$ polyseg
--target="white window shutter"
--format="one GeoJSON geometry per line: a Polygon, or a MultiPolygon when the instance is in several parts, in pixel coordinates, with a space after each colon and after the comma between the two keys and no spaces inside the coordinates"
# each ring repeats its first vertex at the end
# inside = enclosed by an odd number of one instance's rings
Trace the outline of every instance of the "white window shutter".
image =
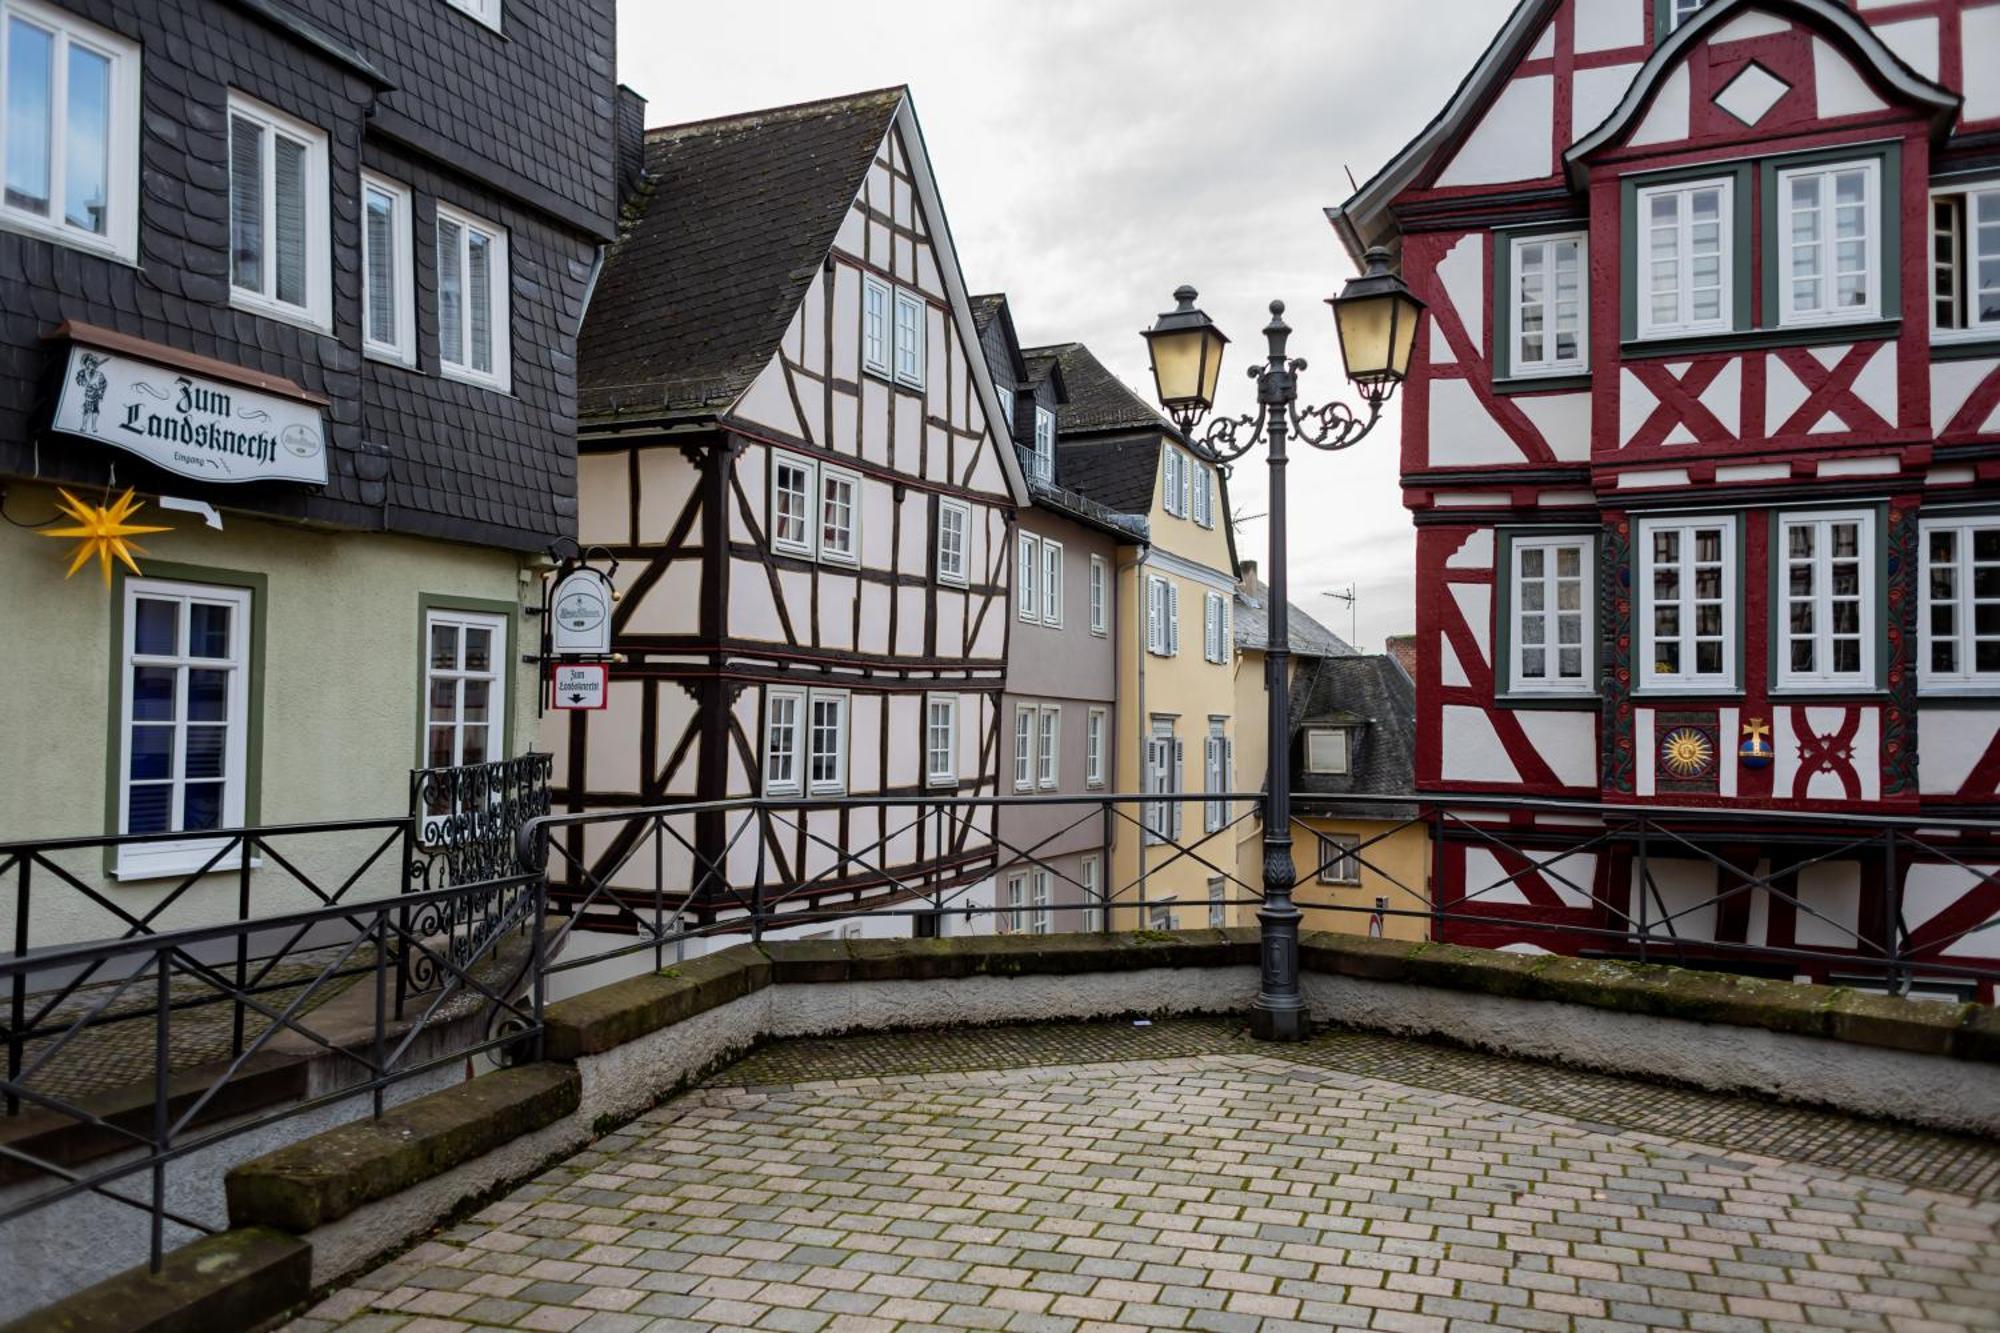
{"type": "Polygon", "coordinates": [[[1171,656],[1177,655],[1179,650],[1178,599],[1178,585],[1169,582],[1165,584],[1167,592],[1167,639],[1166,654],[1171,656]]]}
{"type": "MultiPolygon", "coordinates": [[[[1172,741],[1172,756],[1168,787],[1176,796],[1183,791],[1182,777],[1184,757],[1183,743],[1178,739],[1172,741]]],[[[1172,803],[1171,818],[1172,835],[1176,839],[1181,838],[1183,822],[1183,802],[1176,801],[1172,803]]]]}
{"type": "Polygon", "coordinates": [[[1232,642],[1230,620],[1230,598],[1219,595],[1217,601],[1219,630],[1217,662],[1225,664],[1230,662],[1232,654],[1232,642]]]}

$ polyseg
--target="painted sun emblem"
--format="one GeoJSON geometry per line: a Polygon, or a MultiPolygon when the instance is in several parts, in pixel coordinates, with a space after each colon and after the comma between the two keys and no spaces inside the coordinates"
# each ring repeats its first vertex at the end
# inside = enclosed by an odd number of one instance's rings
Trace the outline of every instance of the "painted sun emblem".
{"type": "Polygon", "coordinates": [[[1715,746],[1711,737],[1696,727],[1680,727],[1668,733],[1661,742],[1660,759],[1663,767],[1676,778],[1694,778],[1702,776],[1711,768],[1715,759],[1715,746]]]}
{"type": "Polygon", "coordinates": [[[94,557],[99,561],[105,585],[110,586],[114,558],[136,575],[141,571],[132,556],[145,552],[131,537],[139,535],[172,531],[169,527],[133,524],[129,521],[143,505],[129,489],[112,504],[97,506],[81,501],[65,490],[58,491],[62,498],[57,507],[63,516],[75,520],[78,526],[48,529],[41,534],[52,538],[77,540],[78,546],[65,578],[72,576],[94,557]]]}

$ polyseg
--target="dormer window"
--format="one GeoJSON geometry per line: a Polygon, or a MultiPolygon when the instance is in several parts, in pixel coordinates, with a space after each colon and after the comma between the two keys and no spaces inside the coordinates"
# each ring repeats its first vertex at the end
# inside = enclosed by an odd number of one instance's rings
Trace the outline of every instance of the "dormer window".
{"type": "Polygon", "coordinates": [[[1054,412],[1047,408],[1037,405],[1035,409],[1034,434],[1034,479],[1046,484],[1053,484],[1055,467],[1056,418],[1054,412]]]}
{"type": "Polygon", "coordinates": [[[1347,775],[1350,771],[1350,729],[1345,727],[1317,727],[1307,729],[1305,739],[1305,770],[1308,774],[1329,775],[1347,775]]]}

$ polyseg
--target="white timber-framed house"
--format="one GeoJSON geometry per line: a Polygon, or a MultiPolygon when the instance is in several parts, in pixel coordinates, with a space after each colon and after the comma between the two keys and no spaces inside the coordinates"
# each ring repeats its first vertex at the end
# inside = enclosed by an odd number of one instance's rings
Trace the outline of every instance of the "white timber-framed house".
{"type": "MultiPolygon", "coordinates": [[[[895,88],[646,132],[645,181],[604,264],[579,353],[580,539],[621,561],[608,709],[553,719],[543,732],[555,756],[556,808],[594,811],[757,796],[769,802],[760,842],[724,813],[699,816],[667,879],[693,893],[697,921],[760,874],[825,931],[844,905],[929,894],[955,904],[994,870],[992,806],[920,811],[911,800],[998,795],[1013,528],[1027,492],[984,358],[908,90],[895,88]],[[725,887],[700,867],[726,866],[725,887]]],[[[625,822],[599,841],[577,832],[568,853],[603,874],[643,831],[625,822]]]]}

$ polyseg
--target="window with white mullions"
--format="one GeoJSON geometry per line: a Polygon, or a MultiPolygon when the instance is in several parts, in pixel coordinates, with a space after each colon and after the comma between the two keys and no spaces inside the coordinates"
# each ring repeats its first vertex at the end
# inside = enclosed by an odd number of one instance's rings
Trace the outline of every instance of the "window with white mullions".
{"type": "Polygon", "coordinates": [[[1009,875],[1006,882],[1005,897],[1005,910],[998,914],[998,928],[1001,933],[1023,933],[1026,925],[1025,905],[1027,894],[1027,875],[1023,872],[1009,875]]]}
{"type": "Polygon", "coordinates": [[[1873,515],[1865,512],[1814,515],[1789,515],[1780,517],[1782,640],[1778,673],[1780,686],[1870,687],[1873,683],[1873,515]]]}
{"type": "Polygon", "coordinates": [[[1802,168],[1777,173],[1782,212],[1780,250],[1781,324],[1794,324],[1872,318],[1879,312],[1879,162],[1872,161],[1829,167],[1802,168]]]}
{"type": "Polygon", "coordinates": [[[139,47],[57,8],[28,0],[0,0],[0,203],[0,224],[130,260],[136,258],[139,47]]]}
{"type": "Polygon", "coordinates": [[[1108,630],[1108,564],[1102,556],[1093,554],[1090,558],[1089,573],[1090,630],[1094,634],[1105,634],[1108,630]]]}
{"type": "Polygon", "coordinates": [[[1055,471],[1056,414],[1047,408],[1038,405],[1035,409],[1034,434],[1034,455],[1035,479],[1044,483],[1053,483],[1055,471]]]}
{"type": "Polygon", "coordinates": [[[1060,726],[1061,715],[1059,707],[1046,706],[1039,709],[1039,725],[1037,735],[1036,777],[1038,786],[1046,790],[1054,790],[1059,784],[1060,726]]]}
{"type": "Polygon", "coordinates": [[[232,92],[228,107],[231,272],[232,300],[247,307],[325,328],[329,326],[327,137],[321,131],[232,92]]]}
{"type": "Polygon", "coordinates": [[[507,236],[501,228],[440,204],[437,216],[438,312],[441,373],[506,391],[511,381],[507,236]]]}
{"type": "Polygon", "coordinates": [[[1083,930],[1090,932],[1102,931],[1104,923],[1104,912],[1101,881],[1101,857],[1091,854],[1081,857],[1079,878],[1084,906],[1082,914],[1083,930]]]}
{"type": "Polygon", "coordinates": [[[482,763],[502,757],[506,620],[498,615],[433,609],[426,615],[426,708],[425,764],[430,767],[449,767],[482,763]]]}
{"type": "Polygon", "coordinates": [[[1041,560],[1039,539],[1030,534],[1022,533],[1017,535],[1017,613],[1020,621],[1037,622],[1042,619],[1040,593],[1041,560]]]}
{"type": "Polygon", "coordinates": [[[1360,839],[1357,835],[1317,833],[1318,864],[1315,876],[1318,882],[1332,884],[1359,884],[1358,854],[1360,839]]]}
{"type": "Polygon", "coordinates": [[[926,697],[926,735],[927,783],[933,786],[953,786],[957,780],[957,725],[958,697],[950,695],[931,695],[926,697]]]}
{"type": "Polygon", "coordinates": [[[1943,335],[1991,336],[2000,331],[2000,182],[1934,192],[1932,202],[1933,329],[1943,335]]]}
{"type": "Polygon", "coordinates": [[[1091,787],[1103,787],[1106,782],[1106,764],[1108,712],[1105,708],[1091,707],[1087,715],[1086,754],[1086,786],[1091,787]]]}
{"type": "Polygon", "coordinates": [[[844,564],[858,564],[858,546],[856,540],[856,509],[859,478],[856,474],[823,465],[820,469],[820,522],[818,554],[823,561],[844,564]]]}
{"type": "Polygon", "coordinates": [[[889,284],[871,275],[863,275],[863,326],[862,347],[864,368],[887,377],[892,371],[892,346],[891,317],[892,289],[889,284]]]}
{"type": "Polygon", "coordinates": [[[805,701],[805,691],[773,688],[766,692],[764,792],[768,795],[796,795],[800,792],[802,715],[805,701]]]}
{"type": "Polygon", "coordinates": [[[1638,330],[1641,337],[1671,336],[1730,329],[1733,317],[1732,271],[1734,180],[1721,179],[1695,183],[1649,187],[1636,191],[1641,273],[1638,330]]]}
{"type": "Polygon", "coordinates": [[[895,329],[894,344],[895,378],[899,383],[916,388],[924,387],[927,332],[926,304],[919,294],[897,288],[894,302],[895,329]]]}
{"type": "Polygon", "coordinates": [[[1034,755],[1036,711],[1032,705],[1021,705],[1016,708],[1014,743],[1014,786],[1017,791],[1028,791],[1034,787],[1034,755]]]}
{"type": "MultiPolygon", "coordinates": [[[[250,593],[243,589],[131,579],[124,583],[123,753],[120,774],[119,832],[130,834],[209,831],[243,824],[247,751],[250,593]]],[[[121,850],[119,870],[195,868],[204,860],[199,848],[184,844],[154,844],[121,850]]]]}
{"type": "Polygon", "coordinates": [[[1510,691],[1545,693],[1590,693],[1594,686],[1592,674],[1590,582],[1594,547],[1590,538],[1582,536],[1516,537],[1512,543],[1510,691]]]}
{"type": "Polygon", "coordinates": [[[960,501],[940,500],[938,512],[937,551],[937,576],[940,582],[962,586],[968,582],[966,549],[970,518],[970,506],[960,501]]]}
{"type": "Polygon", "coordinates": [[[1676,28],[1696,14],[1706,0],[1658,0],[1669,6],[1667,20],[1669,29],[1676,28]]]}
{"type": "Polygon", "coordinates": [[[1586,243],[1582,233],[1516,238],[1511,243],[1513,336],[1508,373],[1519,376],[1580,372],[1587,368],[1587,309],[1584,297],[1586,243]]]}
{"type": "Polygon", "coordinates": [[[1030,874],[1031,903],[1033,911],[1030,927],[1032,933],[1047,934],[1052,930],[1053,914],[1051,909],[1052,893],[1052,877],[1050,871],[1038,869],[1030,874]]]}
{"type": "Polygon", "coordinates": [[[1063,544],[1043,537],[1040,543],[1042,553],[1041,616],[1043,624],[1059,628],[1063,622],[1064,598],[1063,544]]]}
{"type": "Polygon", "coordinates": [[[2000,683],[2000,518],[1985,516],[1923,521],[1924,577],[1920,610],[1922,631],[1921,682],[1927,687],[2000,683]]]}
{"type": "Polygon", "coordinates": [[[1733,519],[1713,520],[1642,520],[1639,527],[1640,569],[1640,682],[1643,687],[1728,689],[1735,686],[1736,527],[1733,519]]]}
{"type": "Polygon", "coordinates": [[[844,692],[812,690],[808,699],[808,773],[811,795],[842,794],[846,787],[847,696],[844,692]]]}
{"type": "Polygon", "coordinates": [[[810,513],[816,470],[813,464],[777,453],[772,459],[771,510],[770,525],[772,546],[777,550],[810,556],[815,551],[810,513]]]}

